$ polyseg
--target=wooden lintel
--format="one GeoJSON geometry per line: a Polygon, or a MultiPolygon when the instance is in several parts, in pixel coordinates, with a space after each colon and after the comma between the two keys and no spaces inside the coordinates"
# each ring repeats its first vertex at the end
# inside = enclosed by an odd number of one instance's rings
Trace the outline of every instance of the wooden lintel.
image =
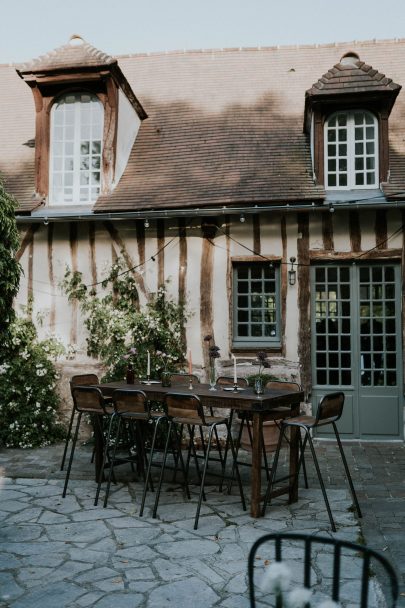
{"type": "Polygon", "coordinates": [[[379,249],[375,249],[371,251],[362,253],[360,252],[331,252],[327,250],[309,250],[309,257],[311,261],[356,261],[381,259],[385,259],[389,260],[394,259],[400,259],[403,251],[399,248],[394,249],[389,249],[383,250],[379,249]]]}
{"type": "Polygon", "coordinates": [[[231,256],[231,262],[264,262],[267,260],[272,261],[276,261],[280,262],[282,259],[282,257],[271,254],[267,254],[263,253],[262,255],[240,256],[231,256]]]}

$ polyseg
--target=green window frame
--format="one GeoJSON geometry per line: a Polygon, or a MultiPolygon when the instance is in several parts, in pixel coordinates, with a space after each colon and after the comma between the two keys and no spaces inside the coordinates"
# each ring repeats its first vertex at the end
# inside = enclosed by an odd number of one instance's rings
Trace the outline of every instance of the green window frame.
{"type": "Polygon", "coordinates": [[[233,262],[233,346],[247,347],[267,344],[273,346],[279,346],[281,342],[280,269],[280,265],[267,262],[233,262]]]}

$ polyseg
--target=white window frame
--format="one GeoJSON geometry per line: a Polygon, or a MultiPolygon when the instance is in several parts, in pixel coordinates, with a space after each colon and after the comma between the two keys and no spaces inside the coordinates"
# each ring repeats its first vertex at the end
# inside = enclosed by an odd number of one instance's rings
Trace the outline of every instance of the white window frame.
{"type": "Polygon", "coordinates": [[[50,126],[49,192],[49,205],[83,205],[95,203],[101,191],[102,181],[102,156],[104,117],[104,107],[96,95],[84,91],[67,93],[57,99],[52,108],[50,126]],[[67,97],[76,98],[72,103],[74,116],[73,125],[67,125],[65,116],[63,116],[61,124],[57,124],[55,116],[58,109],[67,97]],[[90,117],[89,124],[83,126],[83,107],[89,103],[82,101],[83,96],[90,97],[91,102],[97,102],[100,111],[97,117],[90,106],[90,117]],[[57,199],[54,179],[58,173],[61,177],[61,191],[57,199]],[[88,172],[89,185],[81,184],[81,176],[88,172]],[[73,127],[73,134],[67,141],[66,134],[68,127],[73,127]],[[82,138],[82,128],[87,128],[89,134],[86,140],[82,138]],[[57,129],[63,129],[63,137],[56,141],[57,129]],[[72,184],[65,183],[67,174],[72,174],[72,184]],[[82,162],[85,157],[88,161],[88,169],[82,168],[82,162]],[[88,153],[83,153],[82,144],[88,143],[88,153]],[[92,145],[100,142],[99,151],[95,152],[92,145]],[[62,144],[63,151],[59,150],[56,156],[56,148],[58,144],[62,144]],[[93,174],[99,176],[99,183],[93,182],[93,174]],[[72,188],[71,199],[66,192],[66,188],[72,188]],[[72,161],[72,169],[67,170],[66,163],[72,161]],[[93,133],[98,130],[98,136],[93,137],[93,133]],[[87,190],[87,196],[83,198],[84,190],[87,190]],[[71,152],[67,152],[69,143],[71,152]],[[93,167],[93,160],[98,166],[93,167]]]}
{"type": "Polygon", "coordinates": [[[324,164],[325,186],[326,190],[374,189],[379,187],[379,136],[378,121],[375,115],[366,110],[358,109],[359,110],[339,111],[334,113],[325,121],[324,132],[324,164]],[[341,141],[340,143],[347,146],[346,151],[346,156],[342,153],[339,157],[339,150],[338,131],[346,130],[346,141],[341,141]],[[367,174],[374,175],[373,183],[356,184],[356,174],[363,173],[365,183],[367,180],[367,174]],[[372,119],[372,123],[359,125],[355,124],[355,118],[356,114],[362,114],[363,116],[372,119]],[[346,116],[346,126],[333,126],[329,123],[340,115],[346,116]],[[356,141],[355,136],[355,128],[362,128],[365,138],[356,141]],[[347,185],[339,185],[339,175],[347,174],[347,185]],[[374,138],[366,139],[368,135],[366,131],[367,127],[373,127],[374,133],[374,138]],[[367,159],[374,158],[374,169],[366,169],[367,159]],[[343,161],[347,158],[347,163],[346,170],[339,171],[339,161],[343,161]],[[336,131],[336,142],[332,142],[328,140],[329,132],[336,131]],[[354,167],[356,159],[363,159],[363,169],[354,167]],[[329,160],[336,160],[336,167],[335,172],[329,169],[329,160]],[[374,153],[367,152],[367,144],[372,143],[374,147],[374,153]],[[356,144],[362,144],[363,153],[359,153],[356,148],[356,144]],[[336,184],[330,184],[332,174],[336,176],[336,184]],[[329,150],[328,143],[331,147],[335,146],[335,154],[331,154],[329,150]]]}

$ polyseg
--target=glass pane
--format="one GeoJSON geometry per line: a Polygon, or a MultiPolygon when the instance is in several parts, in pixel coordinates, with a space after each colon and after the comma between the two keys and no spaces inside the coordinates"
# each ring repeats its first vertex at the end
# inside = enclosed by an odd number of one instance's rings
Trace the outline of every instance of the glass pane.
{"type": "Polygon", "coordinates": [[[244,265],[237,268],[237,275],[239,279],[247,279],[248,277],[248,266],[246,265],[244,265]]]}
{"type": "Polygon", "coordinates": [[[355,139],[356,141],[363,140],[363,128],[361,127],[356,127],[355,130],[355,139]]]}
{"type": "Polygon", "coordinates": [[[248,325],[246,325],[238,324],[238,336],[243,337],[247,337],[248,335],[248,325]]]}
{"type": "Polygon", "coordinates": [[[357,173],[355,179],[356,186],[357,185],[364,185],[364,177],[363,173],[357,173]]]}
{"type": "Polygon", "coordinates": [[[335,187],[336,185],[336,174],[330,174],[328,177],[328,185],[331,187],[335,187]]]}
{"type": "Polygon", "coordinates": [[[358,170],[363,170],[364,168],[364,160],[362,157],[359,157],[355,158],[355,169],[358,170]]]}
{"type": "Polygon", "coordinates": [[[328,162],[328,171],[336,171],[336,159],[329,159],[328,162]]]}
{"type": "Polygon", "coordinates": [[[339,147],[339,156],[346,156],[347,154],[347,144],[339,144],[338,149],[339,147]]]}
{"type": "Polygon", "coordinates": [[[388,282],[394,282],[394,268],[392,267],[385,267],[385,281],[388,282]]]}
{"type": "Polygon", "coordinates": [[[328,142],[335,142],[336,140],[336,132],[333,130],[329,130],[328,133],[328,142]]]}
{"type": "MultiPolygon", "coordinates": [[[[369,154],[374,154],[375,152],[374,142],[367,142],[366,145],[366,153],[369,154]]],[[[363,145],[362,143],[361,145],[363,145]]]]}
{"type": "Polygon", "coordinates": [[[366,138],[367,140],[374,139],[374,127],[366,127],[366,138]]]}
{"type": "Polygon", "coordinates": [[[339,185],[342,186],[347,186],[347,175],[345,174],[340,174],[339,177],[339,185]]]}
{"type": "MultiPolygon", "coordinates": [[[[328,156],[336,156],[336,145],[330,144],[328,146],[328,156]]],[[[340,149],[340,146],[339,147],[340,149]]]]}
{"type": "Polygon", "coordinates": [[[347,115],[344,113],[340,114],[339,113],[337,119],[338,121],[338,125],[341,126],[346,126],[347,122],[347,115]]]}
{"type": "Polygon", "coordinates": [[[347,140],[347,133],[346,129],[340,129],[338,134],[338,138],[339,142],[343,142],[347,140]]]}
{"type": "Polygon", "coordinates": [[[358,155],[363,155],[364,151],[364,145],[361,141],[361,143],[356,142],[355,145],[355,154],[358,155]]]}
{"type": "MultiPolygon", "coordinates": [[[[254,266],[250,268],[251,272],[251,278],[254,279],[261,279],[262,275],[262,267],[260,266],[254,266]]],[[[261,283],[259,283],[259,289],[261,289],[261,283]]]]}
{"type": "Polygon", "coordinates": [[[247,310],[238,310],[237,317],[238,315],[238,321],[241,322],[248,322],[249,318],[249,314],[247,310]]]}
{"type": "Polygon", "coordinates": [[[373,171],[372,173],[368,172],[366,175],[366,180],[368,185],[372,185],[375,184],[375,174],[373,171]]]}
{"type": "Polygon", "coordinates": [[[347,159],[343,158],[345,159],[339,159],[339,171],[347,171],[347,159]]]}
{"type": "Polygon", "coordinates": [[[252,337],[261,337],[262,335],[262,325],[256,324],[252,324],[251,327],[251,333],[252,337]]]}

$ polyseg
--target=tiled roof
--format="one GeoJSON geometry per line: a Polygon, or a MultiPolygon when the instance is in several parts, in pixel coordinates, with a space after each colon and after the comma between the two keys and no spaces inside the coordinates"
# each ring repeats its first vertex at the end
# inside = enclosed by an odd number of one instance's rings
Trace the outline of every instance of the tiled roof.
{"type": "MultiPolygon", "coordinates": [[[[303,132],[305,91],[349,50],[356,52],[367,66],[373,65],[398,83],[405,83],[405,40],[400,40],[315,46],[178,52],[118,57],[121,69],[149,116],[142,123],[127,166],[113,193],[98,200],[94,208],[97,212],[219,205],[271,203],[318,200],[324,197],[323,189],[314,184],[308,138],[303,132]]],[[[30,90],[9,66],[0,67],[3,88],[0,123],[3,144],[0,156],[0,170],[6,175],[11,190],[23,204],[29,205],[34,188],[34,150],[25,144],[35,137],[35,111],[30,90]]],[[[389,120],[391,165],[390,182],[385,191],[405,191],[405,101],[403,90],[397,98],[389,120]]],[[[373,83],[379,73],[356,66],[373,83]]],[[[381,86],[392,86],[388,78],[381,86]]]]}
{"type": "Polygon", "coordinates": [[[44,55],[18,66],[19,73],[33,73],[68,68],[106,66],[117,62],[115,59],[94,47],[77,35],[73,35],[69,42],[51,51],[44,55]]]}

